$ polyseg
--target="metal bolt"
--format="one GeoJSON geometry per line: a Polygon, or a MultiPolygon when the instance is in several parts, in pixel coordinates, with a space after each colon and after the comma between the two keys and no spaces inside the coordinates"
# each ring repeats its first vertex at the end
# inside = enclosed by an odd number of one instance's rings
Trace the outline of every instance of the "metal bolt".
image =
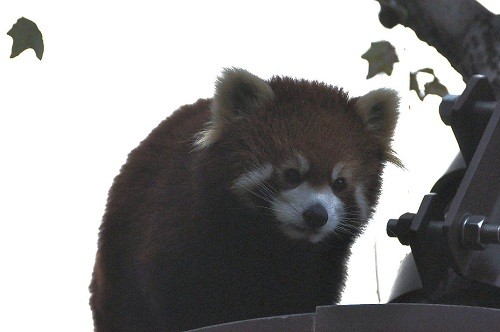
{"type": "Polygon", "coordinates": [[[410,243],[409,239],[410,229],[413,220],[416,214],[410,213],[406,213],[401,215],[399,219],[390,219],[387,225],[387,233],[389,237],[398,237],[399,241],[404,245],[409,245],[410,243]]]}
{"type": "Polygon", "coordinates": [[[439,107],[439,112],[442,120],[447,126],[451,125],[452,109],[453,106],[455,102],[458,98],[458,96],[454,95],[444,95],[442,99],[441,103],[439,107]]]}
{"type": "Polygon", "coordinates": [[[500,224],[484,223],[481,229],[480,236],[481,240],[483,243],[492,244],[500,244],[500,224]]]}
{"type": "Polygon", "coordinates": [[[483,216],[471,215],[473,216],[466,216],[462,223],[462,245],[466,248],[477,250],[483,250],[487,244],[500,244],[500,224],[486,223],[486,218],[483,216]]]}

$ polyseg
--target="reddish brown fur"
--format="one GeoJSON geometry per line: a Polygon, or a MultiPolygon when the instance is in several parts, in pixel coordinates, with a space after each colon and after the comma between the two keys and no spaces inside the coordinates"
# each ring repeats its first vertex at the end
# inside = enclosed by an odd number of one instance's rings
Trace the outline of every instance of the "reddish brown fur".
{"type": "MultiPolygon", "coordinates": [[[[351,166],[356,180],[363,182],[369,205],[375,206],[380,188],[384,146],[372,139],[363,122],[354,109],[354,102],[342,91],[320,83],[275,77],[269,82],[276,97],[262,108],[228,127],[219,141],[204,149],[193,149],[194,138],[210,118],[210,100],[200,100],[192,105],[184,106],[163,122],[131,153],[111,189],[100,232],[99,247],[91,287],[91,302],[96,330],[182,330],[230,321],[266,316],[307,312],[313,311],[316,306],[337,303],[345,278],[345,262],[349,254],[349,248],[360,229],[341,238],[330,238],[317,245],[287,239],[277,231],[272,219],[247,208],[229,191],[233,180],[257,164],[268,162],[279,164],[292,154],[294,149],[301,151],[310,162],[309,182],[318,184],[328,178],[334,165],[340,161],[351,166]]],[[[346,192],[348,202],[354,204],[352,187],[346,192]]]]}
{"type": "Polygon", "coordinates": [[[265,109],[251,115],[234,124],[227,134],[228,150],[235,151],[239,155],[231,159],[233,167],[233,176],[238,176],[245,170],[250,169],[255,165],[270,161],[274,164],[280,164],[290,157],[292,147],[302,153],[309,160],[312,167],[310,171],[312,183],[320,184],[329,178],[334,165],[340,162],[351,165],[356,179],[365,182],[370,205],[375,205],[380,185],[379,178],[385,160],[382,155],[386,142],[381,143],[374,141],[360,117],[356,114],[354,100],[350,100],[347,94],[340,90],[319,82],[302,81],[289,78],[274,77],[269,84],[277,94],[274,102],[265,109]]]}

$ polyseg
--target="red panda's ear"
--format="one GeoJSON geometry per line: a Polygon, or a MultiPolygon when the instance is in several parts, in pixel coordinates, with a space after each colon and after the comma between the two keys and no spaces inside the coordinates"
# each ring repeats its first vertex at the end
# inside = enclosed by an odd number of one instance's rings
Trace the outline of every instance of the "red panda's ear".
{"type": "Polygon", "coordinates": [[[376,138],[383,146],[383,151],[385,159],[393,163],[398,166],[402,167],[401,161],[396,157],[394,152],[391,147],[392,139],[398,118],[399,97],[396,91],[389,89],[379,89],[370,92],[356,99],[355,107],[357,112],[361,117],[374,138],[376,138]]]}
{"type": "Polygon", "coordinates": [[[245,70],[237,68],[226,68],[216,82],[212,108],[212,117],[210,122],[205,130],[198,134],[198,138],[195,144],[199,149],[210,145],[218,140],[228,124],[261,108],[268,102],[274,98],[274,93],[269,84],[265,81],[245,70]]]}

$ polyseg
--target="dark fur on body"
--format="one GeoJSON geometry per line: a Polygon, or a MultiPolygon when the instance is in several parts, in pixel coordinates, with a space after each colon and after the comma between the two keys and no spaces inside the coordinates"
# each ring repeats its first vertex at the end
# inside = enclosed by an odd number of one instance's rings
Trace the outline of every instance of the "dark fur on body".
{"type": "MultiPolygon", "coordinates": [[[[318,176],[330,169],[332,162],[342,159],[357,165],[356,177],[362,178],[366,188],[366,197],[371,210],[375,205],[379,194],[383,164],[389,159],[386,143],[372,138],[361,117],[354,111],[356,101],[341,91],[319,83],[274,77],[269,83],[276,97],[260,109],[227,127],[218,141],[202,149],[195,148],[193,144],[195,138],[210,120],[212,100],[206,99],[181,108],[164,121],[131,153],[112,186],[100,231],[99,245],[91,287],[91,303],[96,331],[125,330],[181,330],[252,318],[314,311],[316,306],[337,303],[345,282],[346,266],[351,244],[364,227],[363,223],[340,235],[336,234],[316,244],[287,238],[278,229],[272,215],[266,209],[257,210],[246,205],[231,190],[232,181],[251,165],[267,160],[274,162],[286,157],[291,146],[307,152],[318,176]]],[[[355,217],[358,212],[348,190],[345,198],[351,207],[349,212],[355,217]]]]}

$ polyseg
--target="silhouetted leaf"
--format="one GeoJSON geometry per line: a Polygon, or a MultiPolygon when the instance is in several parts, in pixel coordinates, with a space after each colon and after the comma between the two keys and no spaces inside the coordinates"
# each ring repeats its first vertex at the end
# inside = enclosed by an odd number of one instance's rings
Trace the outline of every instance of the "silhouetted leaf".
{"type": "Polygon", "coordinates": [[[34,50],[37,58],[41,60],[43,56],[44,48],[43,38],[40,31],[35,23],[23,17],[18,20],[8,32],[7,34],[13,38],[12,52],[10,57],[13,58],[17,56],[25,50],[30,48],[34,50]]]}
{"type": "Polygon", "coordinates": [[[410,73],[410,91],[415,91],[420,100],[424,100],[425,97],[430,94],[441,96],[448,94],[448,90],[444,85],[440,83],[439,79],[435,75],[433,69],[429,68],[424,68],[410,73]],[[426,73],[432,75],[433,80],[424,84],[424,89],[422,90],[418,81],[417,76],[420,73],[426,73]]]}
{"type": "Polygon", "coordinates": [[[437,95],[441,97],[448,94],[448,90],[447,89],[444,85],[440,83],[437,77],[435,77],[433,81],[425,84],[424,86],[424,90],[426,95],[431,94],[437,95]]]}
{"type": "Polygon", "coordinates": [[[370,49],[361,57],[369,62],[369,69],[368,73],[367,78],[368,79],[384,71],[387,75],[391,75],[392,73],[394,63],[399,61],[393,45],[386,41],[381,41],[377,42],[372,42],[370,49]]]}
{"type": "Polygon", "coordinates": [[[418,72],[427,73],[432,75],[435,76],[434,71],[432,68],[424,68],[417,71],[418,72]]]}
{"type": "Polygon", "coordinates": [[[420,100],[423,100],[423,95],[420,90],[419,88],[419,84],[416,77],[418,73],[414,72],[410,72],[410,91],[415,91],[420,100]]]}

